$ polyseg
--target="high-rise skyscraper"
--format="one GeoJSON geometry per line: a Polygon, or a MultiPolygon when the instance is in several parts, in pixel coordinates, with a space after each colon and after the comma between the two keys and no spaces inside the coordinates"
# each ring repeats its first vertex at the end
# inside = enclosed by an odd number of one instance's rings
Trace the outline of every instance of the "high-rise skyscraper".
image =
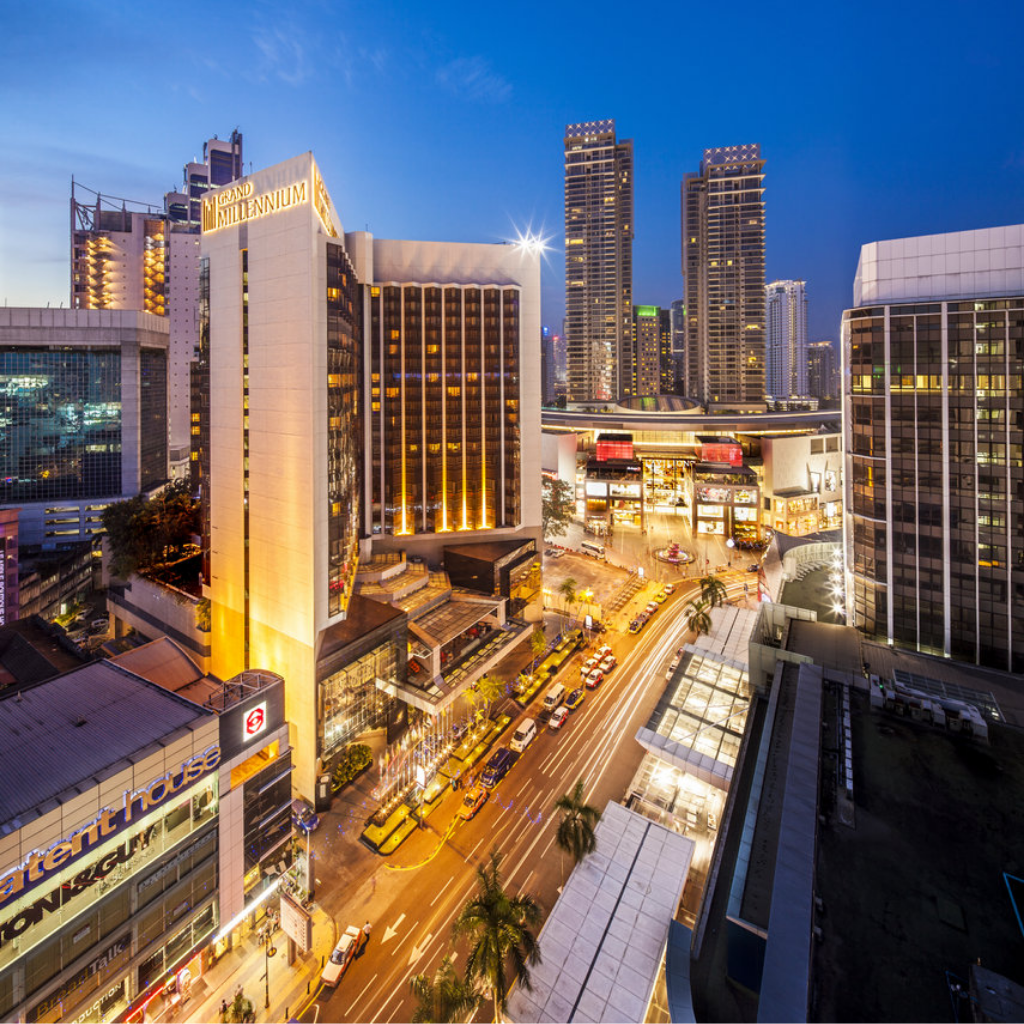
{"type": "Polygon", "coordinates": [[[851,623],[871,636],[891,643],[1015,672],[1024,672],[1024,413],[1024,259],[1024,225],[870,243],[862,247],[854,285],[854,307],[843,315],[847,608],[851,623]]]}
{"type": "Polygon", "coordinates": [[[807,364],[808,394],[823,401],[833,400],[839,397],[838,359],[834,343],[830,339],[811,343],[808,347],[807,364]]]}
{"type": "Polygon", "coordinates": [[[682,185],[682,268],[684,277],[686,313],[686,394],[706,404],[710,410],[756,411],[764,408],[765,388],[764,354],[765,342],[765,248],[764,165],[758,144],[706,149],[698,172],[685,175],[682,185]]]}
{"type": "Polygon", "coordinates": [[[804,281],[779,280],[766,285],[767,334],[766,339],[766,394],[769,399],[785,401],[808,395],[807,364],[807,301],[804,281]]]}
{"type": "Polygon", "coordinates": [[[675,393],[676,388],[675,365],[672,350],[672,320],[670,310],[661,308],[659,312],[659,392],[667,394],[675,393]]]}
{"type": "Polygon", "coordinates": [[[673,392],[685,394],[685,375],[686,311],[685,300],[679,299],[672,302],[670,313],[671,341],[672,360],[674,365],[674,381],[673,392]]]}
{"type": "Polygon", "coordinates": [[[184,165],[182,191],[166,193],[162,206],[135,203],[98,194],[72,181],[71,210],[71,307],[79,309],[111,309],[144,311],[168,318],[170,331],[168,358],[168,440],[172,476],[187,475],[191,430],[191,369],[198,347],[199,229],[200,203],[207,189],[234,181],[242,171],[242,135],[236,130],[228,140],[210,139],[204,144],[203,161],[184,165]]]}
{"type": "Polygon", "coordinates": [[[613,401],[625,393],[631,370],[627,356],[630,343],[632,307],[633,166],[632,141],[616,141],[614,119],[567,125],[565,135],[566,332],[568,351],[568,389],[570,401],[613,401]]]}

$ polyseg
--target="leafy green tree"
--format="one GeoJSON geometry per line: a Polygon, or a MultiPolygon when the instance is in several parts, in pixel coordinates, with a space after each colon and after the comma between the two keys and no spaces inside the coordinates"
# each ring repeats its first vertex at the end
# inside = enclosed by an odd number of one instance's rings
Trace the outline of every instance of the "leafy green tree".
{"type": "Polygon", "coordinates": [[[542,514],[543,534],[545,538],[555,538],[566,534],[575,514],[575,503],[572,485],[564,481],[543,477],[542,490],[542,514]]]}
{"type": "Polygon", "coordinates": [[[478,981],[490,991],[494,1002],[495,1021],[500,1021],[507,1008],[507,1001],[510,988],[509,966],[514,980],[520,981],[527,990],[532,990],[529,968],[542,960],[533,927],[540,923],[541,909],[529,894],[512,895],[504,889],[500,868],[502,856],[496,849],[491,849],[488,864],[477,867],[477,892],[465,904],[453,925],[453,937],[467,936],[471,943],[466,963],[467,981],[478,981]]]}
{"type": "Polygon", "coordinates": [[[564,629],[568,618],[567,609],[576,603],[577,599],[576,587],[578,582],[572,577],[568,577],[560,584],[558,592],[563,598],[563,607],[562,612],[564,629]]]}
{"type": "Polygon", "coordinates": [[[475,1010],[481,999],[472,984],[459,975],[450,956],[446,954],[432,980],[422,973],[410,979],[410,986],[418,1004],[411,1017],[412,1024],[446,1024],[467,1019],[475,1010]]]}
{"type": "Polygon", "coordinates": [[[710,606],[703,600],[695,599],[688,604],[685,609],[685,620],[687,630],[696,632],[698,634],[709,634],[713,623],[710,614],[710,606]]]}
{"type": "Polygon", "coordinates": [[[699,579],[702,600],[712,608],[726,603],[728,595],[726,586],[722,580],[715,576],[709,575],[699,579]]]}
{"type": "Polygon", "coordinates": [[[210,632],[212,627],[211,612],[211,604],[210,599],[205,597],[199,599],[196,606],[195,613],[195,620],[197,628],[201,631],[206,632],[210,632]]]}
{"type": "Polygon", "coordinates": [[[175,481],[149,499],[139,496],[109,505],[102,514],[103,526],[108,536],[112,555],[110,569],[116,576],[125,577],[180,558],[201,528],[200,504],[192,498],[187,481],[175,481]]]}
{"type": "Polygon", "coordinates": [[[547,649],[547,640],[543,629],[538,628],[531,634],[530,641],[531,652],[533,656],[533,664],[531,672],[535,672],[538,661],[547,649]]]}
{"type": "Polygon", "coordinates": [[[556,835],[556,842],[562,850],[572,856],[576,864],[582,861],[586,856],[595,851],[597,845],[595,828],[600,816],[600,810],[585,803],[583,780],[581,776],[577,781],[572,791],[559,798],[555,804],[555,809],[563,812],[556,835]]]}

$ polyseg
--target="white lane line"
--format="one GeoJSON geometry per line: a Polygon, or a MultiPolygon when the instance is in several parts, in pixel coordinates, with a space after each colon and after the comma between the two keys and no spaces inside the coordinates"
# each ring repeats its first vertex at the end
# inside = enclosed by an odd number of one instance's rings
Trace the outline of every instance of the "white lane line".
{"type": "Polygon", "coordinates": [[[451,876],[445,884],[437,893],[432,901],[431,900],[430,906],[432,907],[441,896],[454,879],[454,876],[451,876]]]}
{"type": "Polygon", "coordinates": [[[378,974],[375,974],[356,998],[352,1005],[347,1012],[347,1016],[351,1017],[355,1008],[366,993],[372,984],[376,981],[378,974]]]}
{"type": "Polygon", "coordinates": [[[534,872],[532,869],[526,878],[522,886],[519,891],[519,895],[522,895],[525,891],[528,884],[530,880],[533,876],[534,872]]]}
{"type": "Polygon", "coordinates": [[[471,858],[474,856],[477,850],[482,845],[486,838],[481,838],[473,849],[467,857],[464,857],[464,862],[469,863],[471,858]]]}

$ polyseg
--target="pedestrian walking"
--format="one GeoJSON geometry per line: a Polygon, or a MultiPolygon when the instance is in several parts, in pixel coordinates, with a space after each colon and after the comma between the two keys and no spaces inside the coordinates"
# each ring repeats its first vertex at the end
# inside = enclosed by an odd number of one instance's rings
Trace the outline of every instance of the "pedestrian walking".
{"type": "Polygon", "coordinates": [[[225,1024],[228,1020],[228,1005],[226,1000],[222,1000],[219,1013],[220,1013],[220,1020],[221,1024],[225,1024]]]}
{"type": "Polygon", "coordinates": [[[364,948],[368,945],[370,938],[371,928],[371,924],[369,920],[367,920],[363,927],[364,941],[364,948]]]}

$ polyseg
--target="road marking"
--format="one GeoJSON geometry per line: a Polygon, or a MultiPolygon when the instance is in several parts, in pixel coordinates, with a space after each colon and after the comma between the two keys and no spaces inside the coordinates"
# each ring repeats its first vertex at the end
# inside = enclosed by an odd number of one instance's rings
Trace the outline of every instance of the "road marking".
{"type": "Polygon", "coordinates": [[[519,891],[519,895],[522,895],[526,889],[530,879],[533,877],[534,872],[535,871],[531,870],[519,891]]]}
{"type": "Polygon", "coordinates": [[[437,893],[434,898],[429,905],[432,907],[444,892],[454,879],[454,876],[451,876],[445,884],[437,893]]]}
{"type": "Polygon", "coordinates": [[[372,984],[376,981],[378,974],[375,974],[356,998],[352,1005],[347,1012],[347,1016],[351,1017],[355,1008],[372,984]]]}
{"type": "Polygon", "coordinates": [[[396,935],[399,927],[406,916],[403,912],[395,922],[393,926],[388,926],[385,930],[382,943],[385,943],[396,935]]]}
{"type": "Polygon", "coordinates": [[[421,945],[414,946],[408,961],[408,966],[411,968],[423,957],[433,938],[433,933],[429,933],[421,945]]]}
{"type": "Polygon", "coordinates": [[[468,863],[470,862],[470,858],[472,858],[480,846],[484,842],[486,837],[480,839],[476,845],[467,857],[464,857],[465,862],[468,863]]]}

